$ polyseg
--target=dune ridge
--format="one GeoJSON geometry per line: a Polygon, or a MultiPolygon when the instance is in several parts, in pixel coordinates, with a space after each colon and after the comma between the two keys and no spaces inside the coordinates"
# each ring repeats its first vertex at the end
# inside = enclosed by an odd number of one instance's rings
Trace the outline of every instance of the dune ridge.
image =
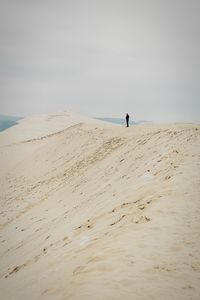
{"type": "Polygon", "coordinates": [[[46,116],[37,116],[26,120],[0,134],[1,189],[0,256],[0,288],[3,299],[163,299],[199,299],[200,261],[200,224],[199,220],[200,206],[200,125],[186,124],[148,124],[133,126],[129,128],[93,120],[70,113],[60,113],[46,116]]]}

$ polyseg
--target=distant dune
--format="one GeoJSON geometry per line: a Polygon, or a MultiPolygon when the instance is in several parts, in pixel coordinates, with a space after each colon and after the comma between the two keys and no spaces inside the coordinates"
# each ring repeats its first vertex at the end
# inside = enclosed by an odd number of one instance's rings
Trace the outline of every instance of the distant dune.
{"type": "MultiPolygon", "coordinates": [[[[101,118],[97,117],[94,119],[101,120],[107,122],[121,125],[125,125],[126,124],[125,117],[124,119],[120,118],[115,118],[107,117],[101,118]]],[[[141,120],[137,120],[135,121],[130,119],[129,123],[130,125],[134,125],[144,123],[150,123],[149,121],[141,120]]]]}
{"type": "MultiPolygon", "coordinates": [[[[126,124],[125,117],[124,119],[120,118],[108,118],[110,117],[104,118],[100,118],[96,117],[95,119],[100,120],[107,122],[121,125],[125,125],[126,124]]],[[[137,123],[135,122],[131,120],[130,119],[129,124],[135,125],[137,123]]]]}
{"type": "Polygon", "coordinates": [[[1,187],[0,210],[0,283],[1,299],[30,300],[42,299],[105,300],[118,299],[129,300],[141,300],[150,299],[163,300],[174,299],[178,300],[199,299],[200,289],[200,125],[184,124],[144,124],[127,128],[87,118],[71,113],[61,113],[50,115],[36,116],[22,120],[20,124],[0,133],[0,175],[1,187]]]}

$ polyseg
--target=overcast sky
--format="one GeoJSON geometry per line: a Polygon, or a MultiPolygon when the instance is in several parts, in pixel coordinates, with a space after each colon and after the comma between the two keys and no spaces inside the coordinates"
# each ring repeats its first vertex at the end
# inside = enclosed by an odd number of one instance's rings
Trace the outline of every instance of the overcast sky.
{"type": "Polygon", "coordinates": [[[0,113],[20,116],[64,110],[74,111],[92,116],[102,116],[123,117],[126,111],[135,119],[169,122],[174,121],[200,122],[200,0],[62,0],[0,0],[0,113]]]}

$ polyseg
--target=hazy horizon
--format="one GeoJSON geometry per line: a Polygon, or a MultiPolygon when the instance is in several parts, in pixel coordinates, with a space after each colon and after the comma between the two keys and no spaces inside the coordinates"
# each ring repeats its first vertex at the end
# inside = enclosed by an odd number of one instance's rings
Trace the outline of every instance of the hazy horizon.
{"type": "Polygon", "coordinates": [[[1,7],[0,14],[0,113],[5,115],[24,116],[61,111],[73,111],[93,117],[114,117],[123,118],[127,111],[133,119],[157,122],[200,122],[200,20],[199,16],[200,2],[196,0],[166,0],[123,0],[71,1],[65,0],[52,1],[0,0],[1,7]]]}

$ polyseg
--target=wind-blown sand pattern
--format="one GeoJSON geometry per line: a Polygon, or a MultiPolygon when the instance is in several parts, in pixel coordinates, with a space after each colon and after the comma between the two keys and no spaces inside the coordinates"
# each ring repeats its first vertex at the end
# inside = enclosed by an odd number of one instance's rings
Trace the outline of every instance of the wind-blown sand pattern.
{"type": "Polygon", "coordinates": [[[94,300],[111,299],[160,299],[199,299],[200,291],[200,126],[189,124],[156,125],[148,124],[127,128],[81,117],[73,114],[64,113],[56,115],[34,117],[26,120],[0,134],[0,173],[1,189],[0,212],[0,289],[1,299],[90,299],[94,300]]]}

